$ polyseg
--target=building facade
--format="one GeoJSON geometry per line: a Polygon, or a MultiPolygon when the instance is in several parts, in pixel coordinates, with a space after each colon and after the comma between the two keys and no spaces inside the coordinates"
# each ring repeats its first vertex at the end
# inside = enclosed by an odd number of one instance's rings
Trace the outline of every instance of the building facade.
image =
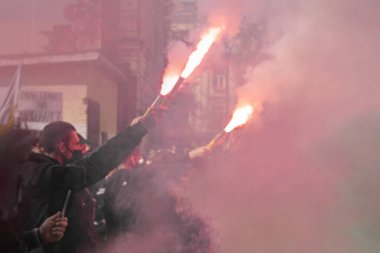
{"type": "MultiPolygon", "coordinates": [[[[195,139],[203,140],[208,138],[223,130],[233,111],[237,101],[236,92],[237,88],[245,83],[244,77],[247,66],[254,67],[266,57],[262,52],[265,45],[263,41],[264,25],[243,18],[241,22],[239,32],[234,35],[228,35],[224,34],[212,48],[201,64],[188,80],[191,84],[191,92],[194,102],[194,107],[189,117],[189,126],[195,139]]],[[[193,30],[207,27],[207,17],[201,17],[198,11],[197,5],[202,4],[195,0],[175,0],[176,11],[173,17],[171,27],[171,37],[172,41],[181,42],[188,46],[192,47],[197,41],[190,41],[189,36],[193,30]]]]}
{"type": "Polygon", "coordinates": [[[115,52],[116,56],[116,62],[121,69],[129,72],[131,79],[129,86],[130,92],[126,95],[129,102],[130,114],[134,112],[143,113],[158,93],[162,78],[162,74],[167,62],[167,46],[169,31],[169,17],[171,9],[171,1],[165,0],[158,0],[154,1],[146,0],[119,0],[118,23],[118,27],[115,52]]]}
{"type": "Polygon", "coordinates": [[[16,66],[22,62],[22,91],[19,102],[21,110],[19,114],[24,122],[21,126],[38,129],[50,121],[59,119],[71,122],[77,127],[79,132],[96,143],[101,143],[114,135],[124,127],[137,115],[142,113],[158,92],[163,70],[166,64],[166,48],[168,29],[167,16],[170,1],[159,0],[155,1],[142,0],[138,1],[128,0],[70,0],[54,1],[44,0],[23,2],[8,0],[3,0],[0,9],[0,33],[3,38],[0,43],[0,96],[9,84],[16,66]],[[56,109],[42,110],[42,104],[56,109]],[[29,111],[24,108],[33,105],[29,111]],[[55,101],[50,101],[49,98],[55,97],[55,101]]]}
{"type": "MultiPolygon", "coordinates": [[[[98,145],[117,132],[118,112],[116,97],[119,89],[119,85],[126,82],[126,77],[97,52],[88,52],[84,53],[53,55],[35,55],[0,59],[0,83],[9,84],[16,68],[22,61],[21,80],[21,85],[16,116],[18,120],[19,127],[40,130],[51,121],[62,120],[70,122],[77,128],[78,132],[87,137],[94,145],[98,145]]],[[[7,85],[2,85],[0,89],[0,98],[5,95],[7,85]]]]}

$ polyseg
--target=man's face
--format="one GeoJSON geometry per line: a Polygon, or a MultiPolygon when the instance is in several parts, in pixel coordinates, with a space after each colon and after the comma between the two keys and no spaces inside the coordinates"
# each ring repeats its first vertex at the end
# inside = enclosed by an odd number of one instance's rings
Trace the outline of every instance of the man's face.
{"type": "Polygon", "coordinates": [[[59,149],[62,162],[65,163],[65,161],[70,161],[73,157],[73,151],[78,150],[80,149],[80,145],[79,141],[80,141],[78,134],[75,132],[77,131],[71,130],[66,141],[61,141],[58,146],[59,149]]]}

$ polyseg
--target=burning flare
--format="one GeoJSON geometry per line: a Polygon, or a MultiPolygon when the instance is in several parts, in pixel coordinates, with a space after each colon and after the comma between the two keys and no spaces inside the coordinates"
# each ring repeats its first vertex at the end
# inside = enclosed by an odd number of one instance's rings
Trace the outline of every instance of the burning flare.
{"type": "Polygon", "coordinates": [[[254,109],[252,105],[246,105],[235,110],[233,114],[232,118],[228,124],[225,128],[224,131],[218,134],[206,145],[206,150],[211,151],[216,147],[223,144],[231,131],[232,131],[237,127],[244,125],[252,115],[254,109]]]}
{"type": "Polygon", "coordinates": [[[246,106],[236,109],[234,113],[233,114],[232,118],[228,124],[225,128],[224,131],[227,133],[231,132],[233,130],[237,127],[244,125],[249,119],[252,115],[254,107],[250,105],[246,105],[246,106]]]}
{"type": "Polygon", "coordinates": [[[174,74],[169,74],[164,77],[163,84],[162,83],[160,94],[164,96],[170,93],[173,89],[177,82],[179,78],[179,76],[174,74]]]}
{"type": "Polygon", "coordinates": [[[185,67],[180,76],[172,74],[164,77],[164,79],[161,90],[160,94],[164,96],[170,93],[176,85],[180,85],[183,80],[184,79],[188,78],[195,69],[201,62],[206,54],[209,50],[212,45],[216,40],[218,36],[222,30],[222,27],[213,27],[215,28],[210,28],[208,32],[204,35],[202,37],[201,41],[198,43],[195,51],[193,51],[189,57],[185,67]]]}
{"type": "Polygon", "coordinates": [[[215,41],[222,30],[221,26],[216,28],[212,28],[203,36],[201,40],[197,45],[197,47],[195,51],[190,55],[187,63],[184,70],[182,71],[181,76],[181,77],[186,78],[190,76],[190,75],[194,70],[201,62],[206,54],[209,50],[211,46],[215,41]]]}

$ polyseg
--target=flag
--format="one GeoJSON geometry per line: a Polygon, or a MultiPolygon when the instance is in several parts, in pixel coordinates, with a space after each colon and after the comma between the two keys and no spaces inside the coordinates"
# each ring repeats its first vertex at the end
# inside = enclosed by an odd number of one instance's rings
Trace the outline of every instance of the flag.
{"type": "Polygon", "coordinates": [[[15,111],[17,107],[19,90],[20,90],[21,68],[21,63],[17,68],[17,69],[13,77],[7,92],[6,91],[6,95],[2,101],[0,99],[0,135],[5,133],[12,129],[15,123],[15,119],[14,117],[15,111]]]}

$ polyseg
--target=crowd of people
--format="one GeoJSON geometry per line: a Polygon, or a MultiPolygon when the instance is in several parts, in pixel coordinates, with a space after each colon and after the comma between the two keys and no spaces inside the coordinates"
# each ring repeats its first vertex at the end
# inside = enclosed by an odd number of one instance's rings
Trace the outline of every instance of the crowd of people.
{"type": "Polygon", "coordinates": [[[91,150],[87,142],[76,130],[72,124],[62,121],[50,122],[40,133],[30,132],[21,138],[2,137],[1,156],[1,179],[4,194],[1,209],[0,252],[44,252],[48,253],[125,252],[197,252],[213,252],[214,246],[211,239],[209,226],[201,217],[187,208],[179,208],[180,200],[169,191],[166,185],[182,173],[180,168],[184,168],[209,152],[206,147],[184,152],[180,154],[169,151],[156,152],[143,162],[138,146],[143,138],[159,121],[167,109],[159,108],[144,116],[136,118],[129,126],[95,150],[91,150]],[[16,139],[25,141],[17,151],[17,158],[5,143],[12,142],[16,139]],[[158,243],[152,243],[152,237],[158,233],[165,234],[165,238],[158,243]],[[131,238],[142,242],[136,247],[131,238]],[[143,247],[149,240],[151,247],[143,247]],[[123,244],[117,244],[121,239],[123,244]],[[104,190],[99,194],[100,189],[104,190]]]}

